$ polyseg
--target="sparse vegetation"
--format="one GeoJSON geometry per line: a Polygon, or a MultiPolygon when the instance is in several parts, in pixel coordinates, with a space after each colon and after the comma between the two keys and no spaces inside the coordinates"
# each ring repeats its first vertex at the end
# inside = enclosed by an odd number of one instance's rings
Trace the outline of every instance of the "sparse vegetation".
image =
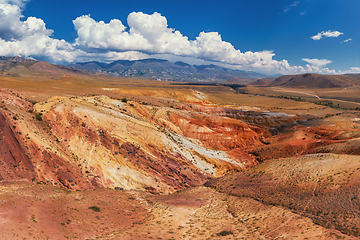
{"type": "Polygon", "coordinates": [[[228,231],[224,230],[226,231],[222,231],[216,235],[220,236],[224,236],[231,235],[234,233],[232,231],[228,231]]]}
{"type": "Polygon", "coordinates": [[[35,116],[36,120],[41,121],[42,121],[42,116],[40,114],[36,114],[35,116]]]}
{"type": "MultiPolygon", "coordinates": [[[[99,81],[89,75],[85,78],[67,77],[72,89],[57,88],[65,81],[48,81],[43,86],[54,86],[49,92],[40,84],[44,81],[39,77],[30,90],[32,96],[40,101],[33,107],[26,101],[21,102],[21,93],[8,94],[2,89],[0,93],[11,96],[4,99],[1,110],[6,106],[10,109],[2,112],[4,129],[12,129],[1,136],[0,167],[2,186],[17,186],[16,194],[28,193],[25,198],[6,196],[12,188],[0,192],[6,201],[0,203],[0,208],[12,209],[20,201],[31,227],[32,234],[46,225],[47,215],[51,216],[53,226],[60,227],[67,238],[82,238],[81,231],[88,233],[88,239],[111,234],[120,239],[130,236],[134,239],[157,238],[190,239],[243,238],[275,238],[286,234],[290,239],[296,235],[300,240],[317,236],[327,239],[330,235],[344,237],[341,233],[359,237],[360,194],[356,187],[360,173],[358,164],[354,169],[345,169],[348,165],[357,163],[358,159],[338,165],[331,174],[325,174],[319,166],[323,159],[329,160],[328,166],[333,166],[337,156],[315,155],[304,157],[298,162],[291,165],[288,156],[300,157],[325,152],[335,152],[359,155],[360,113],[346,108],[335,99],[319,99],[312,95],[300,95],[293,89],[287,92],[258,87],[255,94],[251,86],[237,85],[226,87],[220,84],[170,84],[166,82],[142,81],[140,90],[133,80],[114,81],[105,78],[99,81]],[[315,159],[316,172],[306,172],[303,168],[306,162],[315,159]],[[38,214],[37,206],[47,213],[32,219],[32,213],[38,214]],[[270,169],[265,169],[271,162],[282,163],[270,169]],[[181,227],[175,219],[188,219],[181,227]],[[68,233],[76,228],[81,229],[76,234],[68,233]],[[130,168],[132,174],[123,174],[130,168]],[[16,94],[20,98],[13,104],[16,94]],[[65,96],[77,91],[72,97],[65,96]],[[98,95],[90,97],[95,90],[98,95]],[[132,192],[124,189],[137,189],[132,192]],[[44,122],[35,123],[33,119],[44,122]]],[[[31,231],[18,221],[15,231],[31,231]]],[[[6,219],[18,215],[8,213],[6,219]]]]}
{"type": "Polygon", "coordinates": [[[277,95],[279,96],[268,96],[274,98],[287,99],[301,102],[305,102],[307,100],[300,97],[294,97],[282,95],[277,95]]]}
{"type": "Polygon", "coordinates": [[[97,206],[92,206],[88,208],[96,212],[100,212],[101,211],[99,207],[97,206]]]}

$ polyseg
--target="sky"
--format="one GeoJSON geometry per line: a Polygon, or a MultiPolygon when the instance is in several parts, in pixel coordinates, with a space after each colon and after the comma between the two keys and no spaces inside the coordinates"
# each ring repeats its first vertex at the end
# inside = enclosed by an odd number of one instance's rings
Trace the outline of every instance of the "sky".
{"type": "Polygon", "coordinates": [[[148,58],[159,58],[174,61],[182,61],[192,64],[216,64],[221,66],[270,74],[298,74],[308,72],[331,74],[360,73],[360,0],[255,0],[251,1],[243,0],[183,0],[179,1],[149,0],[104,0],[100,1],[90,0],[0,0],[0,56],[19,56],[48,61],[55,64],[68,64],[91,61],[111,62],[117,60],[134,60],[148,58]]]}

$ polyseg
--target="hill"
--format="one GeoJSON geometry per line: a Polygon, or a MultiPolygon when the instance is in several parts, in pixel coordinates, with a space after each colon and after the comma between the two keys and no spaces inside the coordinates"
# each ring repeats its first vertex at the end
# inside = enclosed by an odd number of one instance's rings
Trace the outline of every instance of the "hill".
{"type": "Polygon", "coordinates": [[[14,76],[27,77],[46,77],[57,78],[62,77],[65,75],[85,75],[85,72],[74,69],[70,67],[59,65],[54,65],[47,62],[34,60],[32,59],[24,58],[16,56],[14,57],[8,57],[0,56],[0,73],[4,76],[11,76],[16,77],[14,76]]]}
{"type": "Polygon", "coordinates": [[[236,173],[211,181],[206,184],[222,192],[241,197],[249,197],[254,199],[267,205],[279,206],[290,210],[303,216],[309,217],[316,224],[329,228],[334,228],[346,234],[353,235],[359,237],[360,233],[359,218],[360,210],[359,190],[357,186],[360,182],[360,160],[359,156],[353,156],[329,154],[311,154],[296,158],[278,159],[267,162],[240,173],[236,173]]]}
{"type": "Polygon", "coordinates": [[[220,67],[212,64],[210,65],[191,65],[180,61],[173,63],[166,60],[156,59],[144,59],[133,61],[123,60],[115,61],[111,63],[91,62],[76,63],[70,66],[75,68],[104,73],[119,77],[139,77],[151,79],[171,81],[190,81],[197,82],[201,81],[212,82],[222,82],[233,78],[250,79],[256,79],[266,77],[266,75],[253,72],[236,70],[220,67]]]}
{"type": "Polygon", "coordinates": [[[264,78],[260,79],[257,79],[257,80],[250,83],[250,85],[259,86],[267,86],[274,80],[276,79],[273,78],[264,78]]]}
{"type": "Polygon", "coordinates": [[[310,73],[305,74],[295,75],[288,75],[280,76],[270,83],[270,86],[277,86],[305,88],[338,88],[349,87],[360,84],[360,79],[359,74],[337,75],[325,75],[310,73]]]}

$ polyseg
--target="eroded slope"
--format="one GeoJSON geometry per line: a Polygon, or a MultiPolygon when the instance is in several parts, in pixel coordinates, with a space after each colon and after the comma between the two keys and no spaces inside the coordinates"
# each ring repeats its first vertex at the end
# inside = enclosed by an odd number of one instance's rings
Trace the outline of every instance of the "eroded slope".
{"type": "Polygon", "coordinates": [[[0,90],[0,162],[2,214],[0,220],[6,230],[1,233],[3,238],[13,238],[57,236],[73,238],[172,238],[198,239],[221,238],[221,234],[228,234],[226,238],[309,238],[313,239],[348,238],[339,231],[349,235],[358,235],[358,191],[354,186],[358,185],[357,162],[356,157],[329,155],[308,155],[299,159],[269,160],[312,153],[331,152],[358,154],[359,128],[359,111],[337,110],[312,104],[287,100],[237,94],[224,87],[174,87],[150,81],[143,85],[136,82],[114,79],[108,82],[69,78],[44,81],[37,79],[24,87],[28,80],[7,78],[4,84],[26,89],[22,91],[6,88],[0,90]],[[99,206],[103,215],[88,208],[93,205],[99,206]],[[199,187],[209,180],[214,189],[199,187]],[[121,218],[113,219],[118,213],[121,218]]]}
{"type": "Polygon", "coordinates": [[[360,236],[360,209],[360,193],[358,188],[360,181],[360,160],[359,156],[354,156],[330,154],[319,154],[307,155],[297,158],[291,158],[269,161],[243,172],[228,175],[220,179],[212,181],[206,184],[222,192],[241,197],[249,197],[268,205],[281,206],[301,215],[311,218],[315,223],[328,228],[335,228],[346,234],[360,236]]]}
{"type": "MultiPolygon", "coordinates": [[[[178,107],[172,107],[144,104],[143,102],[129,101],[104,96],[70,97],[53,97],[44,102],[32,104],[20,95],[5,89],[2,94],[5,100],[2,115],[3,137],[7,136],[4,143],[3,172],[9,172],[6,180],[18,179],[64,186],[71,189],[89,189],[101,187],[117,187],[125,189],[144,189],[156,193],[167,193],[192,186],[201,185],[211,178],[222,176],[229,172],[238,171],[257,164],[253,157],[243,151],[250,146],[262,145],[269,133],[255,124],[242,121],[249,113],[248,111],[224,108],[213,106],[196,105],[184,102],[178,102],[178,107]],[[10,147],[16,149],[10,152],[22,156],[15,161],[9,158],[10,151],[5,151],[10,147]],[[18,178],[18,169],[27,172],[24,176],[18,178]]],[[[251,115],[264,119],[261,113],[252,112],[251,115]]],[[[285,122],[292,117],[283,117],[285,122]]]]}
{"type": "MultiPolygon", "coordinates": [[[[220,177],[230,172],[240,171],[253,166],[267,159],[291,156],[317,151],[318,147],[338,143],[357,137],[346,129],[335,130],[301,125],[305,117],[280,113],[267,112],[255,107],[241,106],[220,106],[207,102],[207,95],[199,91],[181,91],[189,97],[169,91],[157,92],[155,97],[146,95],[148,102],[135,97],[131,99],[110,97],[103,95],[50,97],[46,101],[32,104],[20,94],[7,89],[2,91],[3,104],[1,121],[3,140],[2,178],[6,180],[21,179],[64,186],[71,189],[89,189],[103,187],[146,190],[155,193],[169,193],[192,186],[202,185],[211,178],[220,177]],[[163,92],[165,97],[158,97],[163,92]],[[194,97],[200,101],[194,102],[194,97]]],[[[106,89],[111,94],[120,90],[106,89]]],[[[144,94],[143,89],[137,94],[144,94]]]]}

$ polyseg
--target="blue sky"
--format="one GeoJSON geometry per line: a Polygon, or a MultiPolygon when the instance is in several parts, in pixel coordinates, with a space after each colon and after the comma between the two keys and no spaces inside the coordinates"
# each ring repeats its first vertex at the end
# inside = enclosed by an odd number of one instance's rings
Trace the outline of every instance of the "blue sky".
{"type": "Polygon", "coordinates": [[[85,61],[111,61],[119,59],[127,59],[131,60],[151,57],[164,58],[174,61],[179,60],[197,64],[211,63],[234,68],[274,74],[279,73],[283,74],[308,72],[333,73],[360,72],[360,0],[279,0],[275,1],[261,0],[248,1],[238,0],[208,1],[198,0],[166,1],[136,0],[130,1],[108,0],[97,1],[69,0],[0,0],[0,55],[19,55],[64,64],[85,61]]]}

